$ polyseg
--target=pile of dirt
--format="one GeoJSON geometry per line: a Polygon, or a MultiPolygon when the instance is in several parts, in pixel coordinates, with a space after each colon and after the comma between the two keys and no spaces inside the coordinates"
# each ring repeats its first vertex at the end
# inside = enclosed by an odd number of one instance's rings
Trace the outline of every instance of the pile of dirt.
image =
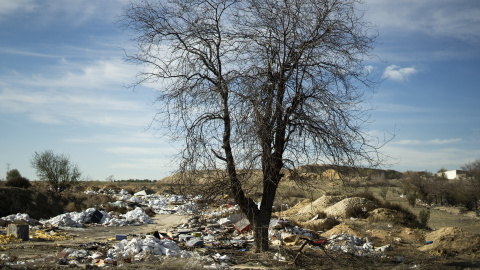
{"type": "Polygon", "coordinates": [[[472,235],[457,227],[444,227],[440,229],[427,234],[425,237],[425,240],[427,244],[419,248],[420,251],[428,251],[431,255],[448,256],[454,256],[458,254],[480,254],[480,235],[472,235]]]}
{"type": "Polygon", "coordinates": [[[347,196],[328,196],[324,195],[310,204],[308,204],[301,208],[297,213],[299,215],[314,215],[319,212],[324,210],[328,207],[334,204],[343,200],[347,196]]]}
{"type": "Polygon", "coordinates": [[[400,239],[400,242],[412,244],[424,243],[424,233],[420,229],[404,228],[403,228],[400,233],[399,235],[400,239]]]}
{"type": "Polygon", "coordinates": [[[289,209],[279,213],[282,217],[290,217],[298,215],[300,215],[300,211],[305,207],[310,206],[312,203],[310,199],[305,199],[289,209]]]}
{"type": "Polygon", "coordinates": [[[353,227],[353,226],[345,224],[340,224],[323,233],[322,236],[329,238],[330,237],[334,235],[343,234],[345,233],[355,235],[363,235],[358,231],[353,227]]]}
{"type": "Polygon", "coordinates": [[[378,208],[371,211],[369,213],[369,220],[378,222],[381,221],[385,221],[387,222],[395,219],[398,215],[398,211],[392,209],[382,208],[378,208]]]}
{"type": "Polygon", "coordinates": [[[324,211],[328,216],[341,217],[345,217],[345,215],[347,211],[347,209],[354,207],[366,205],[371,203],[370,201],[364,198],[354,197],[350,197],[352,198],[347,198],[340,201],[331,206],[327,207],[324,211]]]}

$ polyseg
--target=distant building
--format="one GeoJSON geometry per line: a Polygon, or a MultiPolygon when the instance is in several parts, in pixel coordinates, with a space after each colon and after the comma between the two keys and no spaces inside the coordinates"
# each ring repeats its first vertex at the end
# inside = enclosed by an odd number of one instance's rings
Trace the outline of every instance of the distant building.
{"type": "Polygon", "coordinates": [[[451,171],[439,172],[435,175],[439,177],[441,177],[443,173],[448,180],[452,180],[459,179],[465,177],[465,171],[459,170],[449,170],[451,171]]]}

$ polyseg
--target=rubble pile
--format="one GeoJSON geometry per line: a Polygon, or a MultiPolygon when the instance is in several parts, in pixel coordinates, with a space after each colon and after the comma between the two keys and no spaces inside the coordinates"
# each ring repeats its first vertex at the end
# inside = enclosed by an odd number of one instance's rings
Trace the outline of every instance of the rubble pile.
{"type": "Polygon", "coordinates": [[[325,247],[326,249],[334,251],[339,251],[357,256],[375,256],[380,255],[385,252],[393,249],[390,244],[383,246],[375,248],[374,244],[367,238],[363,239],[352,234],[342,233],[343,234],[333,235],[328,239],[328,243],[325,247]]]}
{"type": "MultiPolygon", "coordinates": [[[[118,237],[109,239],[102,248],[90,248],[79,244],[78,249],[67,248],[48,261],[62,265],[75,265],[86,264],[100,266],[118,266],[117,262],[142,261],[152,256],[161,256],[185,258],[200,256],[197,251],[203,254],[209,249],[216,249],[215,256],[207,256],[212,263],[204,268],[226,268],[233,264],[231,258],[216,251],[227,248],[242,251],[252,248],[254,239],[251,225],[245,215],[239,213],[239,207],[229,203],[209,212],[204,212],[202,217],[194,216],[184,223],[163,232],[130,234],[117,234],[118,237]]],[[[82,212],[70,212],[45,220],[40,220],[41,224],[53,227],[83,227],[87,224],[96,224],[104,226],[123,226],[149,224],[155,223],[144,209],[148,208],[159,214],[192,214],[202,209],[201,198],[176,195],[148,195],[144,190],[131,195],[124,190],[117,192],[105,189],[99,192],[115,195],[117,201],[111,204],[117,206],[128,206],[131,210],[124,214],[109,213],[95,208],[90,208],[82,212]]],[[[303,244],[305,239],[312,240],[323,240],[322,248],[335,252],[342,252],[357,256],[384,256],[386,251],[393,250],[391,245],[376,247],[370,239],[357,237],[353,231],[341,232],[337,231],[332,234],[321,236],[321,231],[315,231],[300,227],[305,225],[293,226],[286,217],[270,220],[269,229],[269,239],[274,246],[286,245],[290,246],[303,244]]],[[[348,207],[367,204],[368,200],[361,198],[346,198],[339,196],[323,196],[312,203],[304,206],[299,213],[312,213],[312,209],[324,211],[329,215],[342,217],[348,207]]],[[[54,230],[49,231],[45,229],[34,228],[31,239],[41,239],[53,241],[71,239],[68,234],[59,233],[54,230]]],[[[37,222],[26,214],[17,214],[2,218],[10,223],[20,219],[33,224],[37,222]]],[[[274,260],[284,261],[287,260],[279,252],[274,260]]],[[[8,237],[0,235],[0,243],[11,241],[8,237]]],[[[321,222],[317,215],[313,220],[321,222]]],[[[320,247],[312,244],[312,248],[320,247]]]]}
{"type": "Polygon", "coordinates": [[[31,217],[27,214],[23,213],[19,213],[15,214],[12,214],[5,217],[0,218],[3,222],[12,223],[16,221],[23,221],[31,225],[34,225],[36,221],[35,219],[29,218],[31,217]]]}
{"type": "Polygon", "coordinates": [[[83,227],[85,223],[91,222],[93,217],[97,216],[101,218],[95,223],[102,224],[110,221],[111,217],[109,214],[104,211],[99,211],[94,208],[89,208],[82,212],[71,212],[59,215],[54,217],[47,220],[40,220],[40,224],[41,223],[45,225],[49,225],[59,227],[59,226],[74,227],[83,227]]]}
{"type": "Polygon", "coordinates": [[[144,239],[138,238],[134,238],[129,241],[125,239],[119,243],[115,244],[113,248],[108,250],[108,256],[112,258],[121,258],[132,257],[136,260],[140,260],[148,255],[154,255],[177,256],[184,258],[190,257],[192,253],[184,250],[181,250],[177,243],[172,240],[168,239],[164,239],[162,240],[152,235],[147,235],[144,239]]]}
{"type": "Polygon", "coordinates": [[[154,223],[152,219],[145,212],[142,208],[138,207],[134,208],[136,209],[130,211],[125,214],[121,215],[119,219],[115,218],[112,218],[105,222],[104,224],[108,226],[118,226],[133,225],[150,224],[154,223]]]}

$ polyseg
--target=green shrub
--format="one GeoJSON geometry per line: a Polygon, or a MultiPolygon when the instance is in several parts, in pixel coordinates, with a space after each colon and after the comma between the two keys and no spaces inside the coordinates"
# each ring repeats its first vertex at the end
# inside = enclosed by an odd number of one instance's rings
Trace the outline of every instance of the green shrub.
{"type": "Polygon", "coordinates": [[[307,198],[307,194],[305,194],[305,192],[301,190],[295,189],[289,189],[285,191],[285,197],[292,197],[303,198],[307,198]]]}
{"type": "Polygon", "coordinates": [[[23,177],[20,176],[20,177],[11,178],[6,181],[5,186],[23,188],[27,188],[31,187],[31,183],[30,182],[27,178],[23,177]]]}
{"type": "MultiPolygon", "coordinates": [[[[382,204],[378,205],[378,208],[384,208],[394,210],[393,217],[388,221],[394,224],[411,228],[415,228],[422,227],[419,222],[416,215],[406,208],[399,204],[393,203],[386,201],[382,202],[382,204]]],[[[386,221],[382,219],[378,220],[375,216],[369,216],[368,219],[369,222],[373,222],[386,221]]]]}
{"type": "Polygon", "coordinates": [[[387,186],[382,186],[380,189],[379,195],[381,196],[384,201],[386,201],[389,189],[389,187],[387,186]]]}
{"type": "Polygon", "coordinates": [[[420,224],[423,228],[427,228],[428,227],[427,224],[430,217],[430,211],[425,209],[424,209],[420,211],[418,215],[418,220],[420,224]]]}
{"type": "Polygon", "coordinates": [[[407,194],[407,199],[409,206],[414,207],[415,207],[416,203],[416,201],[417,197],[415,193],[411,193],[407,194]]]}
{"type": "Polygon", "coordinates": [[[8,171],[6,177],[6,179],[7,181],[12,179],[21,177],[21,176],[20,172],[16,169],[11,169],[13,170],[8,171]]]}

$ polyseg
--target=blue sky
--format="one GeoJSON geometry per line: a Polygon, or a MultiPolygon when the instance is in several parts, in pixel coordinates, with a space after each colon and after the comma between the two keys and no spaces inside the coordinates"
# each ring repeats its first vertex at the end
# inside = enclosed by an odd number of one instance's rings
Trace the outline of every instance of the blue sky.
{"type": "MultiPolygon", "coordinates": [[[[80,0],[1,0],[0,6],[0,179],[4,177],[7,167],[18,169],[22,175],[32,180],[37,178],[29,162],[34,152],[50,149],[57,153],[67,154],[80,168],[87,179],[103,180],[112,174],[115,179],[160,179],[168,175],[176,167],[172,159],[178,148],[149,125],[155,114],[155,91],[144,86],[134,90],[125,86],[133,83],[140,67],[124,63],[122,48],[130,48],[129,37],[114,23],[129,0],[92,1],[80,0]]],[[[366,18],[378,27],[379,37],[374,53],[379,57],[368,62],[376,74],[384,79],[369,102],[377,109],[372,114],[371,132],[379,136],[393,130],[397,136],[381,150],[391,157],[388,161],[390,168],[400,170],[426,170],[434,172],[441,168],[458,169],[464,164],[480,158],[480,87],[478,81],[480,69],[480,2],[475,0],[446,1],[442,0],[406,1],[366,0],[366,18]]]]}

